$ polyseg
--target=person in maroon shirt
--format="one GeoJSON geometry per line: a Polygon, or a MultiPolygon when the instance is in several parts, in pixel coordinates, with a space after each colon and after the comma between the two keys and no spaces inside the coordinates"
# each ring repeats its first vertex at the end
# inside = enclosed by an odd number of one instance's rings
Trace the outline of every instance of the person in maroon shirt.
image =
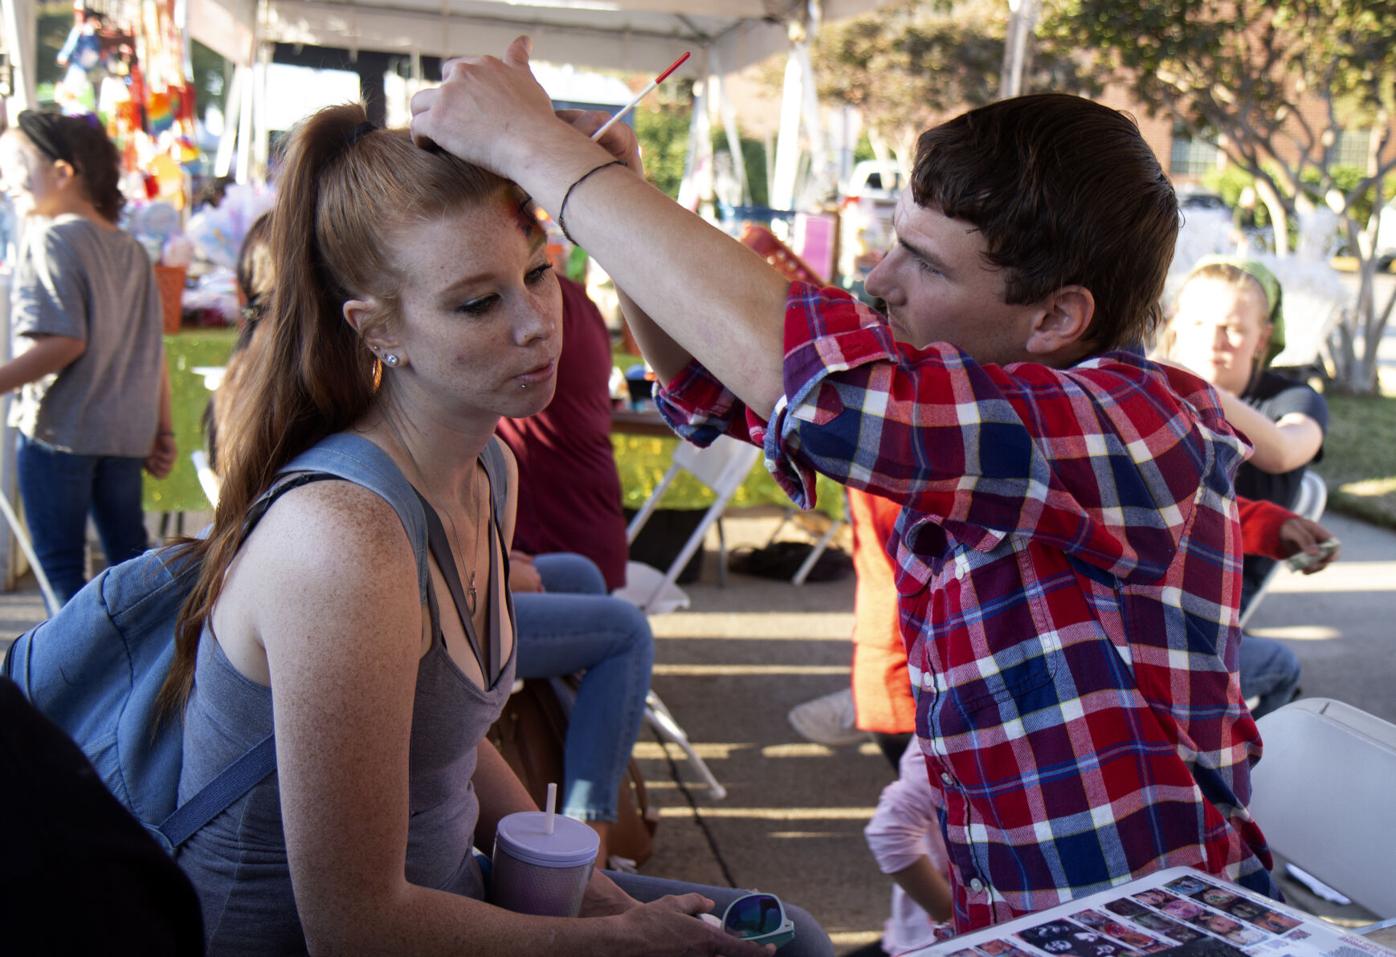
{"type": "Polygon", "coordinates": [[[600,568],[609,591],[624,586],[627,556],[626,521],[622,510],[620,481],[613,456],[609,380],[612,365],[610,337],[601,314],[581,285],[558,274],[563,297],[563,346],[558,362],[558,382],[553,401],[541,412],[524,419],[501,419],[497,431],[518,459],[520,507],[514,547],[524,553],[576,552],[588,558],[600,568]]]}
{"type": "Polygon", "coordinates": [[[653,638],[643,611],[606,593],[625,584],[627,545],[619,479],[610,442],[610,336],[601,316],[581,285],[565,278],[555,266],[563,297],[563,341],[557,364],[557,388],[550,405],[525,419],[501,419],[496,431],[514,452],[518,465],[519,498],[510,580],[515,602],[519,677],[538,678],[585,672],[570,714],[564,750],[563,814],[585,821],[600,837],[599,861],[610,864],[609,830],[617,818],[620,782],[642,722],[653,657],[653,638]]]}

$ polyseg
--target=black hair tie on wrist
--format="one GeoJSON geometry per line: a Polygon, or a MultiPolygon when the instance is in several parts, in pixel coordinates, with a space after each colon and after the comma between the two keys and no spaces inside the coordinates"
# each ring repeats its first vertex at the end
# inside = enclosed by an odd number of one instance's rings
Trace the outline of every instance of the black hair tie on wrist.
{"type": "Polygon", "coordinates": [[[565,214],[568,202],[574,190],[594,174],[609,167],[619,165],[623,166],[627,165],[624,160],[617,159],[599,165],[584,173],[570,185],[566,191],[558,212],[557,223],[566,238],[575,245],[577,244],[568,231],[565,222],[565,214]]]}
{"type": "Polygon", "coordinates": [[[17,121],[19,128],[41,154],[52,162],[63,161],[76,167],[74,156],[61,129],[64,118],[61,114],[31,110],[20,111],[17,121]]]}

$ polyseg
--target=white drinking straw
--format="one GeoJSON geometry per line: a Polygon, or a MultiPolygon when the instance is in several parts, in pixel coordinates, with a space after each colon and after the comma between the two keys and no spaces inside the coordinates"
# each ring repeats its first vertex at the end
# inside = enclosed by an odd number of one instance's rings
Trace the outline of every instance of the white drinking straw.
{"type": "Polygon", "coordinates": [[[610,127],[630,113],[638,103],[690,57],[690,52],[686,51],[653,80],[615,114],[590,137],[594,140],[598,140],[610,127]]]}
{"type": "Polygon", "coordinates": [[[547,787],[545,832],[548,836],[554,834],[555,820],[555,810],[557,791],[557,787],[556,783],[549,783],[547,787]]]}

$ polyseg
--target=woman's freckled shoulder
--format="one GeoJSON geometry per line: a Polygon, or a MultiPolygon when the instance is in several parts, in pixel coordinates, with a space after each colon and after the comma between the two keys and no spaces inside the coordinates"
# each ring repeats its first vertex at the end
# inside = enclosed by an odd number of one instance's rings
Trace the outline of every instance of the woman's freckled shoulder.
{"type": "Polygon", "coordinates": [[[348,481],[323,479],[286,492],[268,511],[248,542],[249,547],[263,553],[282,554],[289,558],[314,551],[319,562],[355,561],[365,549],[371,551],[376,562],[382,562],[395,552],[410,560],[411,552],[402,523],[391,505],[375,492],[348,481]]]}

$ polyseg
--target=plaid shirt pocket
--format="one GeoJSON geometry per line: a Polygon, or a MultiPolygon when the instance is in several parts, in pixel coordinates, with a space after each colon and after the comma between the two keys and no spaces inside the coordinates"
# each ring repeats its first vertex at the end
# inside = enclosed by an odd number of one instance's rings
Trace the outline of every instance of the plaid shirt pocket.
{"type": "Polygon", "coordinates": [[[944,601],[961,609],[958,617],[931,615],[930,627],[938,633],[934,639],[943,656],[943,707],[957,715],[965,731],[999,726],[1033,710],[1034,691],[1052,688],[1062,660],[1061,647],[1044,608],[1036,605],[1039,596],[1024,586],[1020,554],[1011,541],[1002,540],[989,551],[957,546],[942,565],[932,588],[932,607],[944,601]]]}

